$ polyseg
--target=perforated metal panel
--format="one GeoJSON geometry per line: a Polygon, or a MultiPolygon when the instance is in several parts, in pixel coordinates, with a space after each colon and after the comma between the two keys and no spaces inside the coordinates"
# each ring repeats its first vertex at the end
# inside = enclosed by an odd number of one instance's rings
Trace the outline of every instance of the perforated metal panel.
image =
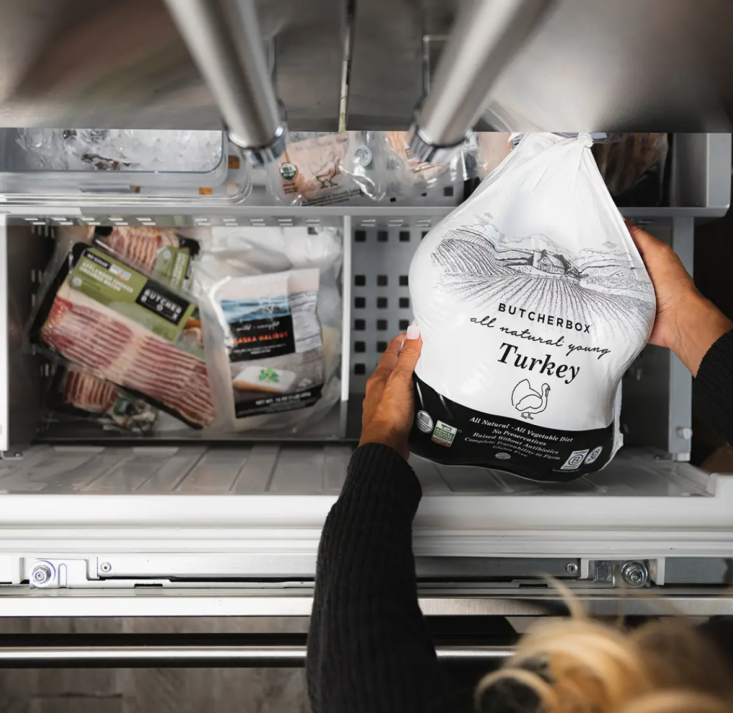
{"type": "Polygon", "coordinates": [[[352,248],[351,347],[351,365],[350,388],[352,392],[363,393],[367,378],[372,372],[391,338],[406,330],[413,316],[409,295],[408,275],[411,259],[421,240],[439,219],[429,217],[421,218],[382,219],[358,218],[353,219],[352,248]]]}

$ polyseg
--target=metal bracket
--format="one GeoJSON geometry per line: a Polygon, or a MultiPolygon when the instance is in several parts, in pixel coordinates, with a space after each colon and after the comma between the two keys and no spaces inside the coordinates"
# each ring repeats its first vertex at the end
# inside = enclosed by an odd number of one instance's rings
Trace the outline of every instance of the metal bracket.
{"type": "MultiPolygon", "coordinates": [[[[90,586],[89,579],[95,579],[95,574],[89,571],[87,560],[83,559],[76,560],[62,559],[64,560],[23,558],[21,569],[24,580],[28,580],[29,585],[34,588],[53,589],[72,587],[90,586]]],[[[99,586],[98,582],[94,582],[94,586],[99,586]]]]}
{"type": "Polygon", "coordinates": [[[588,578],[597,584],[606,585],[614,587],[640,588],[649,586],[653,580],[652,573],[657,571],[656,561],[652,562],[645,560],[628,560],[624,561],[590,560],[588,564],[588,578]]]}

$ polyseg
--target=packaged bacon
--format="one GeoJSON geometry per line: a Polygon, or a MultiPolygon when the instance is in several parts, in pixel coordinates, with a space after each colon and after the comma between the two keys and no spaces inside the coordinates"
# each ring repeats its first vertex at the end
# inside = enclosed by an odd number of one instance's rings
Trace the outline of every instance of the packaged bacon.
{"type": "Polygon", "coordinates": [[[158,414],[157,410],[142,399],[137,397],[118,386],[95,375],[89,370],[75,366],[58,365],[54,372],[48,399],[48,407],[60,418],[94,420],[106,428],[118,429],[138,434],[146,434],[152,431],[158,414]]]}
{"type": "Polygon", "coordinates": [[[31,338],[74,366],[88,370],[95,376],[116,385],[177,417],[192,427],[199,428],[209,426],[215,418],[207,371],[197,304],[184,293],[149,276],[97,245],[78,243],[57,263],[58,270],[48,286],[31,328],[31,338]]]}
{"type": "Polygon", "coordinates": [[[182,236],[172,228],[115,226],[116,227],[99,227],[94,230],[93,241],[114,255],[121,258],[133,266],[167,284],[179,289],[188,287],[192,271],[193,262],[200,251],[200,243],[194,239],[182,236]]]}

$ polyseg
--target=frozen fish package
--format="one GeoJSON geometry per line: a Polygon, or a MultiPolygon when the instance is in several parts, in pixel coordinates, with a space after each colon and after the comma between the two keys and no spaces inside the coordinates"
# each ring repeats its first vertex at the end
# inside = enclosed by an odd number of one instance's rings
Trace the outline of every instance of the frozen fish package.
{"type": "Polygon", "coordinates": [[[226,369],[222,370],[220,360],[217,374],[226,376],[218,388],[228,402],[226,410],[235,421],[254,416],[279,413],[312,407],[321,397],[325,380],[322,329],[316,311],[320,274],[318,269],[302,269],[262,275],[230,277],[213,288],[211,296],[220,324],[224,329],[224,342],[226,354],[226,369]]]}

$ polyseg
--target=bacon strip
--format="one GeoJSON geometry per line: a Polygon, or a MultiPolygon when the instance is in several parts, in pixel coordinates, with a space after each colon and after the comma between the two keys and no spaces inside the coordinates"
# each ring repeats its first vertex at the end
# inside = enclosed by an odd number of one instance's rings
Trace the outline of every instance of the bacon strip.
{"type": "Polygon", "coordinates": [[[73,363],[91,370],[97,375],[116,384],[144,394],[163,404],[189,422],[203,426],[210,425],[215,415],[206,366],[204,361],[146,330],[132,321],[99,304],[70,288],[67,280],[58,292],[48,318],[41,331],[41,338],[73,363]]]}
{"type": "Polygon", "coordinates": [[[70,368],[65,376],[63,396],[65,401],[70,404],[91,413],[105,413],[113,408],[119,394],[119,388],[113,384],[97,377],[90,372],[74,368],[70,368]]]}

